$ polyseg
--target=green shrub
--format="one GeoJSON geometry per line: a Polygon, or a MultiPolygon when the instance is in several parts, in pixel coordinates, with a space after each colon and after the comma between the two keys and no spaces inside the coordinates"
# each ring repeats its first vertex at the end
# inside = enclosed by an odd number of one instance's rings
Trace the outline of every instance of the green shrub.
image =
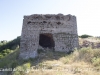
{"type": "Polygon", "coordinates": [[[6,56],[7,54],[8,53],[3,53],[3,56],[6,56]]]}
{"type": "Polygon", "coordinates": [[[2,68],[6,66],[7,67],[11,67],[9,68],[16,66],[17,64],[17,63],[16,59],[18,55],[19,49],[16,50],[9,54],[7,54],[6,51],[4,51],[5,53],[0,53],[1,58],[0,61],[0,67],[2,68]]]}
{"type": "Polygon", "coordinates": [[[25,75],[25,73],[27,73],[30,69],[31,65],[28,61],[28,63],[24,64],[21,66],[19,66],[15,68],[17,70],[13,72],[13,75],[25,75]]]}
{"type": "Polygon", "coordinates": [[[4,57],[4,56],[0,54],[0,59],[4,57]]]}
{"type": "Polygon", "coordinates": [[[20,43],[20,36],[15,39],[11,41],[4,43],[6,44],[0,45],[0,51],[2,51],[6,49],[8,49],[13,50],[11,49],[15,50],[18,45],[19,47],[20,43]]]}
{"type": "Polygon", "coordinates": [[[78,37],[85,38],[92,37],[92,36],[85,34],[78,37]]]}
{"type": "Polygon", "coordinates": [[[89,47],[87,48],[82,48],[78,50],[74,51],[72,55],[74,56],[74,61],[83,61],[93,64],[95,67],[100,66],[100,49],[93,49],[89,47]]]}
{"type": "Polygon", "coordinates": [[[94,56],[93,53],[94,55],[93,50],[94,49],[88,48],[81,48],[83,49],[79,50],[79,56],[78,56],[80,61],[81,60],[82,60],[90,62],[92,57],[94,56]]]}
{"type": "Polygon", "coordinates": [[[2,58],[9,54],[13,52],[13,50],[7,49],[6,49],[0,52],[0,58],[2,58]]]}
{"type": "Polygon", "coordinates": [[[100,66],[100,58],[93,57],[95,58],[91,58],[93,59],[91,60],[93,65],[96,66],[100,66]]]}
{"type": "Polygon", "coordinates": [[[100,58],[100,49],[95,49],[93,50],[94,56],[95,57],[99,58],[98,57],[100,58]]]}

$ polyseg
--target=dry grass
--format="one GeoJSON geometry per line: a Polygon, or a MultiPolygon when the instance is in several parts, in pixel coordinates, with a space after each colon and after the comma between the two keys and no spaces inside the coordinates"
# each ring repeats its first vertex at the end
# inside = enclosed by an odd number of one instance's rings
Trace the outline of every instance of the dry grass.
{"type": "Polygon", "coordinates": [[[19,71],[14,72],[14,74],[12,75],[100,75],[100,59],[99,61],[100,57],[100,49],[99,49],[83,48],[79,50],[76,50],[72,53],[68,55],[69,54],[59,52],[53,53],[55,52],[49,51],[45,53],[44,52],[44,57],[42,52],[40,55],[40,60],[37,64],[36,60],[32,61],[34,60],[30,61],[32,60],[27,60],[28,62],[22,65],[17,67],[17,68],[19,67],[25,70],[21,72],[19,71]],[[26,67],[22,67],[24,66],[26,65],[26,67]],[[28,68],[30,69],[27,69],[28,68]]]}

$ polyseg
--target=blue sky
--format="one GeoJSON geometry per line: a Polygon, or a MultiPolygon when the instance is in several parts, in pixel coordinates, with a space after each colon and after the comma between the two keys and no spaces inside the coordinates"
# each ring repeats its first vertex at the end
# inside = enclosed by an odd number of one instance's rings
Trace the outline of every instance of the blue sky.
{"type": "Polygon", "coordinates": [[[100,36],[100,0],[0,0],[0,33],[1,37],[0,35],[0,40],[8,40],[8,41],[13,39],[16,38],[16,37],[21,35],[22,25],[23,17],[24,15],[39,14],[56,14],[61,13],[65,15],[69,14],[74,15],[77,17],[77,21],[78,33],[79,35],[86,34],[92,35],[95,36],[100,36]]]}

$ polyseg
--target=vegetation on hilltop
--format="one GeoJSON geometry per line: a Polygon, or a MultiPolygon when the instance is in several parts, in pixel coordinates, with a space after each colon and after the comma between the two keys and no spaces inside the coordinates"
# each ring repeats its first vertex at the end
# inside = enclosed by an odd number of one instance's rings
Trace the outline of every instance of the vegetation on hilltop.
{"type": "Polygon", "coordinates": [[[17,49],[15,48],[19,48],[20,42],[20,36],[18,37],[17,38],[13,40],[8,42],[4,40],[2,41],[0,41],[0,59],[4,57],[13,52],[15,52],[13,51],[17,49]]]}
{"type": "Polygon", "coordinates": [[[91,35],[84,34],[78,37],[82,38],[84,38],[93,37],[91,35]]]}
{"type": "Polygon", "coordinates": [[[16,47],[20,45],[20,36],[18,37],[17,38],[13,40],[8,42],[6,41],[1,41],[0,44],[0,52],[6,49],[11,49],[12,50],[16,49],[16,47]]]}

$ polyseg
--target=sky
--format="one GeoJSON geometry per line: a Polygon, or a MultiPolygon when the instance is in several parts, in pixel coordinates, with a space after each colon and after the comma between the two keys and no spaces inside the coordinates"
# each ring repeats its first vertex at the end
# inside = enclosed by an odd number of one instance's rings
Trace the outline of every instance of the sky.
{"type": "Polygon", "coordinates": [[[86,34],[94,36],[100,36],[100,0],[0,0],[0,42],[1,40],[5,40],[9,41],[12,40],[21,35],[22,25],[23,21],[23,17],[24,15],[41,14],[56,14],[61,13],[65,15],[72,14],[70,15],[75,15],[77,19],[77,25],[78,31],[78,35],[86,34]]]}

